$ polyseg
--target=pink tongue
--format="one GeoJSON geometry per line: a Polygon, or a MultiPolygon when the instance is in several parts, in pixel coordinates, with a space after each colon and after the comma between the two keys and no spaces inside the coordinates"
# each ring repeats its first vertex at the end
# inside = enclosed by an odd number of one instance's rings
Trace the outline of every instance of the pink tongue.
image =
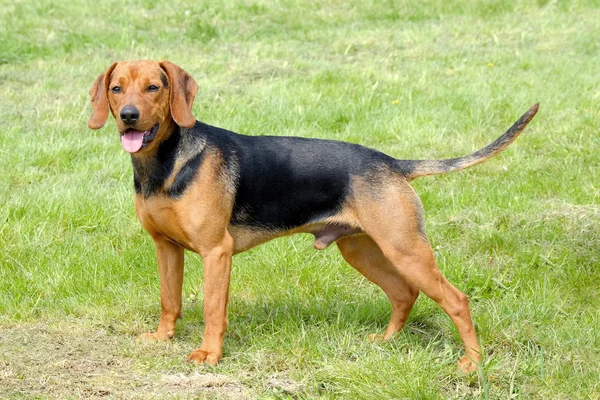
{"type": "Polygon", "coordinates": [[[144,132],[134,131],[129,131],[121,136],[122,146],[126,151],[130,153],[134,153],[138,151],[142,147],[143,143],[144,132]]]}

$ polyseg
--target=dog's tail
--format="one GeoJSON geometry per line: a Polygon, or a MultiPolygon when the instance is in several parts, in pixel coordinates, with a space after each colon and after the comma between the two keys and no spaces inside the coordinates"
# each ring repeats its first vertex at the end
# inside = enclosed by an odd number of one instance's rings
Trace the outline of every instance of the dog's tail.
{"type": "Polygon", "coordinates": [[[536,114],[538,110],[539,102],[533,106],[501,136],[485,147],[469,155],[457,158],[437,160],[398,160],[399,167],[403,172],[407,179],[411,180],[417,177],[447,173],[461,170],[476,165],[501,152],[517,138],[536,114]]]}

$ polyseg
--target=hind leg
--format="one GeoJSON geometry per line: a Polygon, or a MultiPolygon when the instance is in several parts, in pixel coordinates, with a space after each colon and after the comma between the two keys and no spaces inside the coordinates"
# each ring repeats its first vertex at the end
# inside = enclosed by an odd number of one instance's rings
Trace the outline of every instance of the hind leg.
{"type": "Polygon", "coordinates": [[[401,277],[407,282],[432,299],[447,313],[455,325],[464,344],[466,354],[459,362],[459,368],[465,372],[475,371],[482,358],[479,344],[471,318],[467,296],[450,284],[437,267],[432,249],[425,235],[421,202],[406,182],[390,180],[391,185],[383,189],[379,188],[378,197],[366,196],[356,203],[357,214],[364,231],[370,236],[401,277]]]}
{"type": "Polygon", "coordinates": [[[394,267],[385,257],[373,240],[366,235],[339,238],[337,241],[337,245],[344,259],[352,266],[364,275],[368,279],[382,288],[392,304],[392,312],[390,321],[383,335],[370,335],[370,340],[377,340],[382,339],[386,341],[403,328],[419,292],[414,286],[410,284],[398,274],[394,267]]]}
{"type": "Polygon", "coordinates": [[[404,278],[437,303],[449,316],[455,325],[464,344],[466,355],[459,360],[459,368],[465,372],[470,372],[475,370],[481,361],[481,352],[472,321],[467,296],[452,285],[441,273],[437,267],[430,246],[415,247],[408,252],[399,250],[393,246],[384,247],[384,252],[394,265],[402,267],[398,270],[404,278]]]}

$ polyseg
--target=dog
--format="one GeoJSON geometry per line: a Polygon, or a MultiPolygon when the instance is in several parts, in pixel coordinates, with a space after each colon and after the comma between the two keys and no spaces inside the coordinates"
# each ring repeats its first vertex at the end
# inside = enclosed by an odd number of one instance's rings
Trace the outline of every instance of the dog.
{"type": "Polygon", "coordinates": [[[141,61],[115,62],[95,80],[90,91],[93,112],[88,122],[90,129],[100,129],[106,122],[110,111],[115,118],[123,149],[130,153],[133,166],[136,215],[154,242],[160,277],[161,314],[157,330],[140,336],[137,340],[166,340],[174,337],[177,318],[181,316],[184,249],[198,253],[204,260],[204,307],[205,329],[201,346],[188,357],[191,362],[216,365],[222,357],[222,345],[228,322],[227,312],[232,256],[275,238],[296,233],[309,233],[315,236],[314,248],[322,250],[334,242],[347,262],[384,291],[393,306],[390,321],[383,335],[370,335],[373,340],[388,340],[403,327],[420,292],[437,302],[453,321],[464,344],[465,354],[458,362],[459,370],[473,372],[481,362],[482,355],[470,314],[467,296],[448,282],[438,269],[425,230],[423,205],[409,183],[414,178],[457,171],[476,165],[499,153],[514,141],[536,114],[539,103],[534,105],[504,134],[487,146],[468,156],[439,160],[399,160],[376,150],[345,142],[297,137],[245,136],[197,121],[191,112],[198,85],[188,73],[172,62],[141,61]]]}

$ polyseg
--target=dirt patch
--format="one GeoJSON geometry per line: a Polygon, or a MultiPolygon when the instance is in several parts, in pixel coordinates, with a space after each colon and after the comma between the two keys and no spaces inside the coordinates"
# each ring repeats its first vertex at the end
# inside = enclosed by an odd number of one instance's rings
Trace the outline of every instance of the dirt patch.
{"type": "Polygon", "coordinates": [[[238,399],[243,399],[248,398],[248,394],[244,387],[236,381],[226,375],[222,375],[210,373],[200,373],[196,372],[191,374],[182,374],[164,375],[161,380],[166,383],[164,386],[170,390],[177,387],[179,390],[197,393],[204,389],[208,392],[219,393],[219,398],[238,399]]]}
{"type": "Polygon", "coordinates": [[[271,376],[266,382],[266,387],[272,391],[284,394],[292,397],[303,389],[303,385],[299,382],[288,379],[275,376],[271,376]]]}
{"type": "Polygon", "coordinates": [[[33,326],[22,325],[5,328],[0,327],[0,386],[5,397],[81,398],[95,399],[120,398],[214,398],[235,400],[253,398],[249,389],[231,377],[210,373],[197,372],[174,374],[154,368],[148,373],[139,357],[130,356],[140,349],[125,338],[107,333],[102,329],[80,325],[65,327],[37,325],[33,326]]]}

